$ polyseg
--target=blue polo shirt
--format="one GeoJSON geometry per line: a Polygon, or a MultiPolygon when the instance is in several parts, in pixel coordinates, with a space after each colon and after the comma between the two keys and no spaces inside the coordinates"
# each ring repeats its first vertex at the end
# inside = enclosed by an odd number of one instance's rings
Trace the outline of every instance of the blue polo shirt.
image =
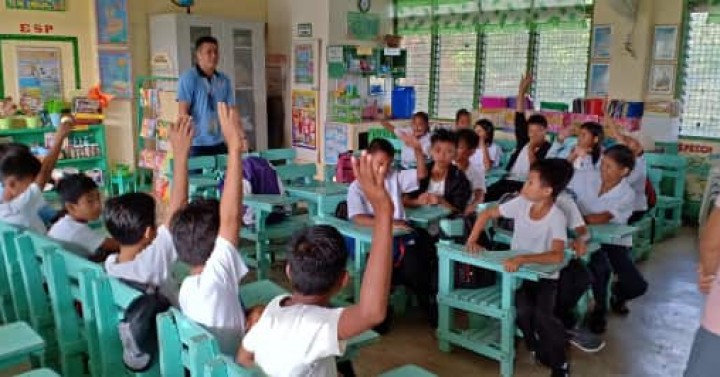
{"type": "Polygon", "coordinates": [[[214,146],[224,142],[219,123],[217,111],[217,102],[224,102],[230,105],[235,106],[234,93],[230,79],[223,73],[216,71],[212,77],[207,76],[197,65],[180,76],[178,84],[177,95],[177,101],[190,103],[190,114],[193,118],[195,129],[195,135],[193,141],[193,146],[214,146]]]}

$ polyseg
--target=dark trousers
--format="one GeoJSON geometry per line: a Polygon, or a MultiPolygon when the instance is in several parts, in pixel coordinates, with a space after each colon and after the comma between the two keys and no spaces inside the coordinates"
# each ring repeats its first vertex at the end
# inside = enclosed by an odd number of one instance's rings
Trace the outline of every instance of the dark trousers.
{"type": "Polygon", "coordinates": [[[550,279],[542,279],[536,282],[524,281],[521,287],[516,293],[517,326],[521,329],[528,348],[535,351],[539,361],[551,368],[561,368],[567,362],[566,351],[566,331],[562,323],[555,315],[555,305],[558,282],[550,279]]]}
{"type": "Polygon", "coordinates": [[[504,195],[510,193],[520,192],[525,183],[517,181],[506,179],[502,179],[489,187],[485,196],[485,202],[493,202],[497,201],[504,195]]]}
{"type": "Polygon", "coordinates": [[[604,317],[607,312],[607,288],[613,272],[617,275],[617,283],[613,285],[612,293],[619,301],[628,301],[643,295],[647,291],[648,284],[632,260],[630,254],[630,248],[622,246],[603,244],[600,250],[592,255],[590,262],[588,266],[590,270],[593,279],[592,284],[592,288],[596,306],[595,311],[596,315],[604,317]]]}
{"type": "Polygon", "coordinates": [[[577,320],[574,310],[578,302],[591,286],[591,274],[583,262],[577,259],[573,259],[568,265],[561,270],[558,282],[558,289],[556,301],[555,314],[557,318],[561,320],[566,329],[570,329],[574,328],[577,320]]]}
{"type": "Polygon", "coordinates": [[[426,230],[421,228],[415,228],[413,232],[408,236],[402,238],[405,250],[396,272],[400,275],[401,283],[417,294],[421,301],[425,299],[432,300],[437,294],[437,289],[438,263],[435,242],[426,230]]]}
{"type": "Polygon", "coordinates": [[[225,143],[215,145],[211,146],[192,146],[190,153],[190,157],[211,156],[219,155],[223,154],[227,154],[227,147],[225,143]]]}

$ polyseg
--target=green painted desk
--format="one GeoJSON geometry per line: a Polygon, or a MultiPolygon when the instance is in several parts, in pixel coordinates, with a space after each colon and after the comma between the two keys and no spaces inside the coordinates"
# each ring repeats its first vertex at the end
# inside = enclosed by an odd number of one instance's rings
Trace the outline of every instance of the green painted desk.
{"type": "Polygon", "coordinates": [[[628,240],[631,245],[632,239],[632,235],[638,230],[635,227],[626,225],[608,224],[602,224],[600,225],[589,225],[588,229],[590,233],[592,241],[603,244],[616,244],[628,240]]]}
{"type": "Polygon", "coordinates": [[[15,322],[0,326],[0,365],[0,369],[4,369],[13,366],[29,361],[36,367],[44,362],[45,341],[25,322],[15,322]]]}
{"type": "Polygon", "coordinates": [[[405,210],[407,219],[413,224],[421,227],[428,230],[432,224],[437,224],[440,220],[449,216],[452,212],[448,209],[439,205],[433,206],[423,206],[415,208],[406,208],[405,210]]]}
{"type": "Polygon", "coordinates": [[[321,217],[328,213],[334,213],[335,209],[339,203],[346,199],[349,186],[332,182],[324,182],[314,181],[310,184],[306,185],[293,185],[284,187],[289,196],[300,199],[307,203],[309,211],[311,215],[321,217]]]}

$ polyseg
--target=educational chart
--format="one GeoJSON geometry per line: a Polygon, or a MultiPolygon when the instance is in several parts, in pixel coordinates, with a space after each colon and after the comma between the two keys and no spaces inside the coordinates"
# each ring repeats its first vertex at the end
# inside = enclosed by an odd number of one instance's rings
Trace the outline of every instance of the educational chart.
{"type": "Polygon", "coordinates": [[[98,53],[100,72],[100,76],[102,91],[113,95],[119,98],[131,98],[132,94],[131,61],[129,51],[113,50],[100,50],[98,53]]]}
{"type": "Polygon", "coordinates": [[[127,5],[126,0],[96,0],[98,36],[98,44],[128,44],[128,24],[127,5]]]}
{"type": "Polygon", "coordinates": [[[316,53],[315,42],[303,42],[301,43],[296,43],[293,47],[293,84],[296,85],[310,87],[315,87],[317,83],[316,72],[316,53]]]}
{"type": "Polygon", "coordinates": [[[293,146],[314,150],[317,148],[317,112],[318,92],[310,90],[292,90],[292,134],[293,146]]]}
{"type": "Polygon", "coordinates": [[[339,123],[326,123],[324,131],[324,161],[329,164],[336,164],[339,154],[347,151],[348,137],[348,128],[345,124],[339,123]]]}
{"type": "Polygon", "coordinates": [[[6,5],[8,9],[34,10],[49,11],[66,11],[66,0],[6,0],[6,5]]]}
{"type": "Polygon", "coordinates": [[[33,48],[17,47],[17,65],[19,98],[31,109],[36,112],[42,109],[45,101],[61,97],[63,92],[62,82],[61,53],[59,48],[46,47],[40,48],[33,48]]]}

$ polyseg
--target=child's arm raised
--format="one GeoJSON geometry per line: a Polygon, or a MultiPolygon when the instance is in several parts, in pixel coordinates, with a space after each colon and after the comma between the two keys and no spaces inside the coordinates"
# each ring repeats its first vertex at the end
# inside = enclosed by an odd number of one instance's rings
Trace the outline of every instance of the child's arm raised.
{"type": "Polygon", "coordinates": [[[218,103],[218,113],[222,130],[228,150],[228,159],[225,183],[220,204],[220,223],[219,236],[231,243],[237,247],[239,243],[239,234],[241,223],[241,215],[243,184],[242,183],[242,168],[243,132],[236,109],[224,103],[218,103]]]}
{"type": "Polygon", "coordinates": [[[471,232],[471,233],[466,242],[466,250],[473,252],[477,252],[480,250],[480,246],[477,243],[479,239],[481,234],[489,220],[494,219],[501,217],[499,207],[495,207],[486,210],[479,214],[471,232]]]}
{"type": "Polygon", "coordinates": [[[715,274],[717,273],[720,262],[720,232],[716,231],[720,228],[720,208],[716,206],[712,211],[701,234],[700,245],[700,261],[698,273],[699,275],[699,287],[702,293],[708,294],[716,278],[715,274]]]}
{"type": "Polygon", "coordinates": [[[386,121],[382,121],[381,124],[385,129],[393,133],[395,133],[395,128],[390,122],[386,121]]]}
{"type": "Polygon", "coordinates": [[[363,155],[360,159],[353,161],[355,176],[375,212],[372,244],[366,270],[364,274],[358,303],[343,310],[338,323],[338,338],[342,340],[351,338],[364,332],[383,321],[386,316],[392,269],[392,228],[393,204],[385,187],[384,180],[387,167],[382,167],[368,155],[363,155]]]}
{"type": "Polygon", "coordinates": [[[180,116],[176,122],[170,128],[169,133],[169,137],[173,153],[173,178],[170,201],[169,212],[166,219],[165,225],[169,225],[173,215],[187,204],[188,200],[188,162],[190,149],[192,145],[193,131],[192,122],[192,118],[188,116],[180,116]]]}
{"type": "Polygon", "coordinates": [[[69,135],[73,124],[71,120],[67,120],[62,122],[55,134],[54,140],[51,148],[47,155],[43,158],[40,172],[36,177],[35,182],[41,191],[43,190],[45,185],[49,182],[52,172],[56,165],[58,159],[61,152],[64,141],[69,135]]]}
{"type": "Polygon", "coordinates": [[[416,167],[418,183],[429,175],[428,171],[424,152],[422,148],[422,144],[416,136],[409,134],[401,134],[399,137],[403,142],[406,146],[413,149],[416,160],[416,167]]]}

